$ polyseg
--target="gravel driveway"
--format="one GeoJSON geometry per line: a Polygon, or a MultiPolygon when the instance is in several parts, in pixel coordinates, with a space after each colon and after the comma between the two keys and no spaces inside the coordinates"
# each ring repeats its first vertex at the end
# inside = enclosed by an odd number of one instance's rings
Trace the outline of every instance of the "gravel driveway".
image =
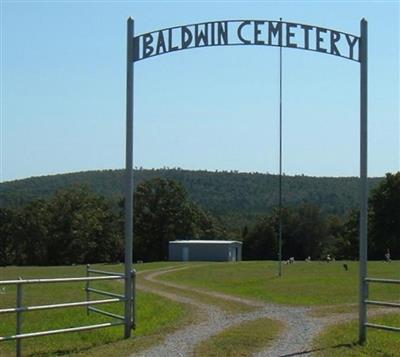
{"type": "Polygon", "coordinates": [[[200,320],[167,336],[161,344],[140,353],[131,356],[163,357],[193,356],[193,351],[196,345],[227,328],[245,321],[249,321],[261,318],[269,318],[283,322],[285,327],[273,344],[268,346],[263,350],[255,354],[256,357],[274,357],[307,356],[313,355],[312,346],[312,341],[323,329],[332,324],[356,318],[356,314],[350,313],[337,314],[326,317],[316,317],[311,315],[311,308],[268,304],[253,300],[241,298],[224,294],[192,288],[159,280],[157,279],[160,275],[187,268],[181,268],[164,269],[148,272],[142,272],[143,279],[152,282],[151,286],[138,283],[136,288],[154,293],[175,301],[192,305],[199,311],[200,320]],[[162,286],[203,294],[222,299],[238,302],[257,309],[250,312],[234,314],[226,312],[215,306],[199,302],[195,299],[164,291],[162,286]]]}

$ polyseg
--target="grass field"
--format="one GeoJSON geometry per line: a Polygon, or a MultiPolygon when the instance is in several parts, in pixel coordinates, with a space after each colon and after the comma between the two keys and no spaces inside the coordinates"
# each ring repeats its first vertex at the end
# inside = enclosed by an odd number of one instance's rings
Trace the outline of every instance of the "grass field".
{"type": "MultiPolygon", "coordinates": [[[[174,272],[160,276],[160,279],[193,287],[205,289],[279,304],[300,305],[325,305],[356,304],[358,300],[358,292],[359,282],[357,262],[346,262],[350,270],[344,271],[343,262],[325,263],[313,262],[309,263],[301,262],[290,265],[284,265],[282,278],[277,277],[277,262],[256,262],[215,263],[174,272]]],[[[368,263],[369,276],[384,278],[400,279],[400,260],[389,264],[381,262],[372,262],[368,263]]],[[[390,301],[400,301],[400,285],[370,284],[370,299],[390,301]]]]}
{"type": "MultiPolygon", "coordinates": [[[[159,279],[193,287],[282,304],[315,306],[317,315],[326,313],[345,312],[358,301],[358,263],[348,261],[349,271],[344,270],[341,263],[297,263],[293,265],[285,265],[282,279],[276,276],[277,264],[273,262],[201,263],[159,262],[159,263],[138,264],[134,267],[140,272],[173,267],[187,267],[182,270],[160,275],[159,279]]],[[[24,356],[53,356],[64,355],[84,357],[121,356],[143,349],[161,341],[165,335],[194,320],[193,310],[186,305],[179,304],[155,295],[137,291],[137,328],[132,339],[123,340],[123,326],[79,333],[75,333],[22,340],[24,356]]],[[[329,329],[316,343],[321,356],[389,356],[400,349],[398,335],[379,331],[369,331],[369,344],[362,349],[352,344],[358,339],[356,322],[329,329]]],[[[39,331],[111,321],[106,317],[92,313],[87,317],[85,308],[70,308],[57,310],[24,313],[23,332],[39,331]]],[[[26,286],[24,290],[24,305],[40,305],[85,300],[84,283],[65,283],[59,284],[26,286]]],[[[41,278],[85,276],[85,266],[63,267],[14,267],[0,268],[0,280],[23,278],[41,278]]],[[[219,355],[224,353],[217,346],[228,346],[235,335],[251,331],[246,329],[239,332],[235,328],[222,333],[198,348],[206,348],[208,355],[219,355]]],[[[371,262],[369,266],[369,276],[400,279],[400,262],[391,263],[371,262]]],[[[400,285],[375,285],[370,286],[370,299],[400,301],[400,285]]],[[[15,334],[15,314],[0,315],[0,336],[15,334]]],[[[7,286],[5,291],[0,291],[0,308],[15,306],[16,288],[7,286]]],[[[92,283],[99,289],[121,293],[124,285],[119,281],[92,283]]],[[[0,347],[0,356],[15,356],[15,342],[1,342],[0,347]]],[[[382,317],[383,322],[400,327],[400,315],[382,317]]],[[[115,304],[101,307],[113,313],[123,314],[123,304],[115,304]]],[[[94,265],[98,269],[121,272],[124,267],[120,265],[94,265]]],[[[255,327],[261,332],[268,321],[260,321],[255,327]]],[[[213,304],[213,298],[200,296],[200,301],[213,304]]],[[[233,306],[230,312],[240,312],[239,307],[233,306]]],[[[181,294],[189,294],[192,298],[199,294],[187,292],[181,294]]],[[[174,289],[175,293],[179,294],[179,289],[174,289]]]]}
{"type": "MultiPolygon", "coordinates": [[[[135,339],[122,340],[123,332],[123,326],[109,328],[79,333],[72,333],[22,340],[24,356],[51,356],[78,353],[83,356],[108,356],[112,354],[120,356],[145,347],[157,342],[167,333],[183,324],[190,316],[188,307],[148,293],[138,292],[137,297],[137,328],[134,332],[135,339]]],[[[108,317],[92,313],[87,317],[85,308],[70,308],[24,313],[23,332],[30,332],[92,324],[111,321],[108,317]]],[[[84,283],[64,283],[60,284],[45,284],[24,286],[24,305],[37,305],[59,303],[85,300],[84,283]]],[[[0,268],[0,280],[16,279],[20,276],[24,278],[43,278],[85,276],[85,266],[74,266],[72,267],[16,267],[0,268]]],[[[0,336],[15,334],[15,314],[0,315],[0,336]]],[[[0,295],[0,308],[15,306],[16,288],[8,286],[0,295]]],[[[122,294],[122,285],[120,281],[109,281],[92,283],[97,288],[122,294]]],[[[15,342],[0,342],[0,356],[15,356],[15,342]]],[[[119,314],[123,314],[123,303],[102,305],[102,309],[119,314]]],[[[166,263],[138,265],[139,270],[160,268],[166,265],[166,263]]],[[[123,265],[94,266],[104,270],[122,271],[123,265]]],[[[97,294],[97,298],[103,298],[97,294]]]]}
{"type": "MultiPolygon", "coordinates": [[[[349,323],[337,325],[327,329],[315,342],[315,349],[318,351],[317,356],[322,357],[328,356],[333,357],[396,357],[400,355],[400,338],[398,333],[372,329],[368,329],[367,333],[368,337],[367,342],[365,346],[361,346],[357,344],[358,336],[358,321],[354,321],[349,323]]],[[[396,326],[400,327],[400,314],[395,315],[389,314],[370,318],[370,322],[392,326],[396,326]]]]}
{"type": "Polygon", "coordinates": [[[228,356],[235,357],[249,357],[269,345],[283,329],[283,324],[278,321],[265,318],[244,322],[230,328],[229,328],[198,345],[194,351],[194,356],[199,357],[224,357],[228,356]]]}

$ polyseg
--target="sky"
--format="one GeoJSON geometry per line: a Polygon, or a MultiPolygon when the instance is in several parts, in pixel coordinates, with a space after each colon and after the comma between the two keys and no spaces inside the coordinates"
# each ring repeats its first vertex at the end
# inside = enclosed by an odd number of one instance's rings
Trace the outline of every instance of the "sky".
{"type": "MultiPolygon", "coordinates": [[[[240,19],[259,20],[278,20],[315,25],[359,35],[361,18],[366,18],[369,28],[369,147],[368,176],[379,176],[400,170],[399,75],[399,1],[298,1],[294,2],[250,1],[243,2],[223,1],[3,1],[1,5],[1,151],[0,182],[29,177],[79,171],[124,168],[125,161],[126,20],[131,15],[135,21],[135,35],[168,27],[215,20],[240,19]]],[[[134,64],[134,166],[147,168],[178,167],[186,169],[233,170],[247,172],[278,173],[279,166],[279,48],[266,46],[235,46],[191,49],[143,60],[134,64]]],[[[315,52],[283,48],[283,172],[288,175],[335,176],[358,176],[359,170],[359,62],[315,52]]]]}

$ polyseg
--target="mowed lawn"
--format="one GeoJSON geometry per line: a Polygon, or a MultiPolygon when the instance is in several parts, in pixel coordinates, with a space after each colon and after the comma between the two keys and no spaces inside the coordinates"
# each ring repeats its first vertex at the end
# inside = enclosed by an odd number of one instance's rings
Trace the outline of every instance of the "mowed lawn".
{"type": "MultiPolygon", "coordinates": [[[[78,353],[83,356],[108,356],[114,353],[119,356],[127,355],[135,350],[142,349],[160,340],[162,336],[185,323],[189,311],[186,306],[165,299],[153,294],[137,291],[137,328],[133,333],[133,339],[123,340],[123,326],[95,330],[77,333],[68,333],[37,338],[30,338],[22,340],[23,356],[49,356],[78,353]]],[[[92,312],[87,316],[85,307],[41,311],[24,313],[23,326],[23,332],[34,332],[108,322],[113,319],[92,312]]],[[[75,283],[24,285],[24,306],[40,305],[82,301],[86,299],[85,287],[84,283],[75,283]]],[[[46,278],[86,276],[85,266],[69,266],[65,267],[0,267],[0,280],[18,279],[18,277],[29,278],[46,278]]],[[[14,335],[16,331],[16,317],[15,313],[0,315],[0,336],[14,335]]],[[[0,291],[0,308],[15,307],[16,295],[16,286],[5,286],[0,291]]],[[[91,282],[95,288],[123,294],[123,286],[122,281],[91,282]]],[[[0,342],[0,356],[15,356],[15,341],[0,342]]],[[[123,303],[100,305],[95,307],[123,315],[123,303]]],[[[172,264],[168,263],[138,264],[138,270],[161,268],[172,264]]],[[[123,265],[97,265],[93,268],[105,270],[122,272],[123,265]]],[[[92,299],[105,299],[108,297],[92,294],[92,299]]]]}
{"type": "MultiPolygon", "coordinates": [[[[318,357],[323,357],[327,356],[334,357],[356,357],[360,356],[367,357],[395,357],[399,356],[400,344],[400,337],[398,332],[393,332],[375,329],[367,329],[367,343],[362,346],[357,343],[358,339],[358,320],[354,320],[343,324],[335,325],[330,327],[319,335],[314,342],[314,348],[318,357]]],[[[383,314],[379,316],[369,318],[370,322],[378,324],[396,327],[400,327],[400,314],[383,314]]]]}
{"type": "MultiPolygon", "coordinates": [[[[283,277],[277,277],[277,263],[269,261],[254,261],[250,262],[222,263],[211,263],[165,274],[159,277],[163,280],[185,285],[244,297],[257,299],[267,302],[294,305],[323,305],[354,304],[358,302],[359,277],[358,262],[344,262],[337,261],[329,263],[311,262],[312,263],[299,262],[289,265],[283,265],[283,277]],[[344,263],[348,265],[348,272],[343,268],[344,263]]],[[[400,279],[400,260],[391,263],[377,262],[368,262],[369,277],[400,279]]],[[[378,284],[370,284],[370,299],[390,301],[400,301],[400,285],[378,284]]]]}
{"type": "MultiPolygon", "coordinates": [[[[343,270],[343,262],[325,263],[312,262],[306,263],[302,262],[284,266],[283,277],[277,278],[277,262],[255,262],[217,263],[196,263],[165,262],[142,264],[138,264],[134,267],[139,271],[181,266],[187,268],[164,274],[158,278],[184,285],[282,304],[323,306],[358,303],[358,263],[348,262],[349,271],[343,270]]],[[[192,317],[190,308],[155,295],[138,291],[137,298],[137,328],[130,340],[123,340],[123,326],[78,333],[72,333],[22,340],[24,356],[46,356],[65,355],[85,357],[126,356],[161,341],[165,335],[189,322],[192,317]]],[[[107,322],[112,319],[93,313],[86,315],[86,309],[82,307],[24,313],[23,332],[30,332],[107,322]]],[[[24,305],[41,305],[85,300],[85,283],[58,283],[26,286],[24,290],[24,305]]],[[[85,276],[85,266],[70,266],[66,267],[14,267],[0,268],[0,280],[23,278],[43,278],[85,276]]],[[[400,262],[387,263],[379,262],[369,262],[369,276],[400,279],[400,262]]],[[[400,285],[372,284],[370,290],[370,298],[377,300],[400,301],[400,285]]],[[[357,330],[355,323],[345,327],[347,332],[340,341],[351,357],[355,351],[362,353],[367,350],[358,350],[350,344],[356,342],[357,330]]],[[[0,315],[0,336],[15,334],[15,314],[0,315]]],[[[0,308],[15,306],[16,287],[6,286],[5,290],[0,290],[0,308]]],[[[337,330],[329,330],[326,335],[320,337],[321,342],[316,345],[323,353],[332,347],[335,352],[339,350],[333,342],[336,338],[337,330]]],[[[122,294],[122,281],[94,282],[93,287],[122,294]]],[[[0,342],[0,356],[15,356],[15,342],[0,342]]],[[[123,303],[97,307],[114,313],[123,314],[123,303]]],[[[123,272],[123,265],[94,265],[95,269],[123,272]]],[[[385,344],[392,346],[389,350],[381,346],[386,351],[396,350],[397,337],[389,333],[385,344]]],[[[396,315],[391,323],[397,324],[400,318],[396,315]]],[[[92,299],[101,299],[104,297],[93,294],[92,299]]],[[[376,333],[371,331],[371,336],[376,333]]]]}

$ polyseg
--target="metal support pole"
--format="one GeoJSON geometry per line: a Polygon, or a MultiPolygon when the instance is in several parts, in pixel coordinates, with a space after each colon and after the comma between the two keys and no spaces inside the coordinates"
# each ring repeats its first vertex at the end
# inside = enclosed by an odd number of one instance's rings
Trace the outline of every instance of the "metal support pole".
{"type": "MultiPolygon", "coordinates": [[[[278,254],[278,276],[281,277],[282,275],[282,43],[280,46],[280,59],[279,64],[280,62],[279,79],[280,97],[279,112],[279,221],[278,254]]],[[[282,21],[282,18],[279,19],[282,21]]]]}
{"type": "MultiPolygon", "coordinates": [[[[16,316],[16,335],[18,335],[22,333],[23,313],[22,311],[17,311],[16,316]]],[[[24,284],[21,283],[17,284],[17,298],[16,305],[17,308],[21,308],[23,303],[23,285],[24,284]]],[[[16,342],[16,355],[17,357],[21,357],[22,355],[22,342],[19,338],[16,342]]],[[[19,279],[22,280],[21,276],[19,279]]]]}
{"type": "MultiPolygon", "coordinates": [[[[86,283],[86,301],[89,301],[90,299],[90,283],[89,279],[86,283]]],[[[90,264],[87,264],[86,267],[86,276],[89,277],[90,275],[89,268],[90,270],[90,264]]],[[[89,310],[90,312],[89,306],[86,307],[87,315],[88,316],[89,314],[89,310]]]]}
{"type": "Polygon", "coordinates": [[[132,271],[132,297],[133,295],[132,304],[132,328],[135,329],[136,327],[136,287],[135,289],[136,283],[136,271],[134,268],[132,271]]]}
{"type": "Polygon", "coordinates": [[[132,275],[131,277],[133,250],[133,84],[134,74],[133,61],[134,21],[132,18],[128,18],[127,23],[127,66],[126,89],[126,161],[125,184],[125,316],[125,324],[124,337],[128,339],[131,335],[132,323],[132,286],[132,275]]]}
{"type": "Polygon", "coordinates": [[[368,297],[367,269],[368,249],[367,233],[368,223],[368,196],[367,173],[367,160],[368,156],[367,147],[367,111],[368,105],[367,100],[368,96],[367,73],[367,53],[368,49],[367,44],[367,21],[362,19],[360,25],[360,32],[361,32],[359,48],[360,70],[360,221],[359,244],[359,281],[360,285],[359,292],[359,343],[362,344],[366,342],[367,333],[366,329],[367,317],[367,305],[365,301],[368,297]]]}

